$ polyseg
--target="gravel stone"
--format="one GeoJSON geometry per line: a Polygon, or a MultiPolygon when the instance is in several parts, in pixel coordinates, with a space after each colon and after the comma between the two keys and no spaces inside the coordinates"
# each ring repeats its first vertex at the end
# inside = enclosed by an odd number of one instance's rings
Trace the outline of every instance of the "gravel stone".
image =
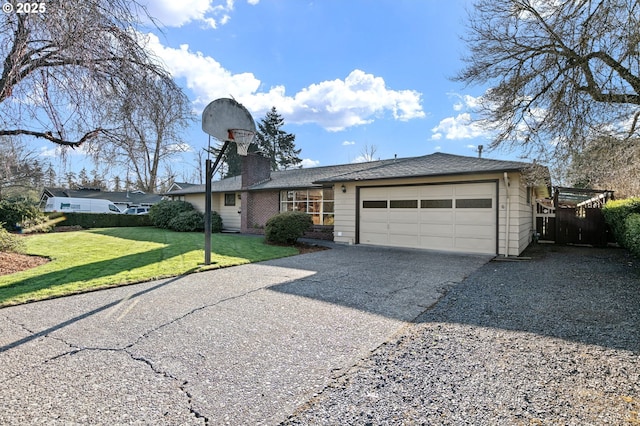
{"type": "Polygon", "coordinates": [[[492,261],[476,271],[463,282],[451,288],[445,297],[394,340],[383,345],[370,356],[332,382],[317,396],[299,409],[282,424],[291,425],[306,424],[413,425],[417,424],[468,425],[556,424],[569,425],[638,425],[640,421],[640,262],[623,250],[538,245],[525,252],[530,261],[492,261]]]}

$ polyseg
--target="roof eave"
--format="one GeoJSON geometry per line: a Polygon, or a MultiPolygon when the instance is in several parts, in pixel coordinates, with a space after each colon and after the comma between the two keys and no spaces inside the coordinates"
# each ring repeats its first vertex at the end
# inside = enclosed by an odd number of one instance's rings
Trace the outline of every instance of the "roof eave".
{"type": "Polygon", "coordinates": [[[315,184],[321,184],[343,182],[363,182],[385,180],[410,179],[414,179],[440,177],[466,175],[489,174],[508,172],[521,172],[526,167],[520,167],[516,168],[503,168],[495,170],[473,171],[442,173],[430,174],[408,175],[381,177],[361,179],[359,178],[350,178],[346,179],[334,178],[320,180],[312,182],[315,184]]]}

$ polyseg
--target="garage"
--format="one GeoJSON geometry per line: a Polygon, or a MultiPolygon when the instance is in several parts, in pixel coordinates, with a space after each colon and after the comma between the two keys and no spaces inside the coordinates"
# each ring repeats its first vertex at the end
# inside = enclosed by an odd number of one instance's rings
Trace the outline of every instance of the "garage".
{"type": "Polygon", "coordinates": [[[401,186],[371,187],[359,187],[358,241],[363,244],[416,248],[469,253],[497,254],[497,180],[483,182],[401,186]]]}

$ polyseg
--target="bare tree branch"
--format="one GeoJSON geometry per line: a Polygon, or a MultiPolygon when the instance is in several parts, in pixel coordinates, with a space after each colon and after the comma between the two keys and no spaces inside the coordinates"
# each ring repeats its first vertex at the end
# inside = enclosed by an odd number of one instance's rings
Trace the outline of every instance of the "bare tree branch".
{"type": "Polygon", "coordinates": [[[26,135],[45,139],[56,144],[73,148],[78,147],[89,140],[96,138],[100,132],[104,132],[104,129],[99,128],[86,133],[77,141],[69,141],[56,137],[50,132],[41,132],[22,129],[10,130],[0,130],[0,136],[11,136],[26,135]]]}
{"type": "Polygon", "coordinates": [[[137,85],[140,74],[149,78],[169,78],[168,74],[145,47],[145,42],[136,29],[147,11],[135,1],[125,0],[48,1],[46,14],[1,14],[0,19],[0,125],[0,135],[18,135],[44,139],[59,145],[76,147],[85,142],[94,139],[106,125],[107,121],[102,109],[107,101],[146,89],[137,85]]]}
{"type": "Polygon", "coordinates": [[[468,19],[468,30],[465,40],[469,50],[465,68],[453,79],[468,84],[489,85],[478,112],[480,120],[496,132],[492,146],[523,149],[527,155],[565,157],[584,146],[587,141],[606,135],[637,140],[640,134],[637,123],[640,110],[640,0],[618,0],[550,2],[526,0],[477,0],[468,19]]]}

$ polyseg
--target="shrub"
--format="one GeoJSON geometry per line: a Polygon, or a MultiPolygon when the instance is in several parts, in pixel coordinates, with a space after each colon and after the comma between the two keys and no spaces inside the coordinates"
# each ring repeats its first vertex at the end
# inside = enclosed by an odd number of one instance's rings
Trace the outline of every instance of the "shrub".
{"type": "Polygon", "coordinates": [[[626,227],[626,220],[629,215],[633,213],[640,213],[640,198],[628,198],[630,199],[617,200],[613,200],[606,203],[602,210],[605,220],[612,230],[615,240],[622,246],[627,247],[625,244],[625,240],[627,232],[626,227]]]}
{"type": "MultiPolygon", "coordinates": [[[[7,252],[14,252],[19,253],[24,252],[25,247],[24,242],[19,236],[12,234],[8,231],[2,226],[0,226],[0,251],[7,252]]],[[[4,223],[0,222],[0,225],[4,225],[4,223]]]]}
{"type": "Polygon", "coordinates": [[[152,206],[149,211],[149,217],[153,225],[159,228],[170,229],[169,223],[181,213],[186,212],[193,211],[194,209],[193,205],[184,201],[176,201],[164,200],[152,206]]]}
{"type": "Polygon", "coordinates": [[[218,233],[222,231],[223,226],[223,222],[221,217],[218,213],[214,211],[211,216],[211,229],[212,233],[218,233]]]}
{"type": "Polygon", "coordinates": [[[278,244],[291,244],[295,243],[297,239],[303,236],[305,232],[311,228],[313,224],[311,216],[302,212],[283,212],[272,217],[266,222],[265,231],[266,242],[278,244]]]}
{"type": "Polygon", "coordinates": [[[35,205],[22,201],[17,201],[13,202],[5,200],[1,200],[0,203],[0,222],[3,222],[3,228],[11,231],[18,231],[23,228],[37,225],[46,221],[46,217],[35,205]]]}
{"type": "Polygon", "coordinates": [[[180,212],[179,214],[171,219],[168,224],[168,229],[179,232],[187,232],[200,231],[204,229],[204,224],[203,215],[199,212],[195,210],[180,212]]]}
{"type": "Polygon", "coordinates": [[[628,248],[635,256],[640,257],[640,214],[636,213],[633,213],[626,217],[625,224],[624,246],[628,248]]]}

